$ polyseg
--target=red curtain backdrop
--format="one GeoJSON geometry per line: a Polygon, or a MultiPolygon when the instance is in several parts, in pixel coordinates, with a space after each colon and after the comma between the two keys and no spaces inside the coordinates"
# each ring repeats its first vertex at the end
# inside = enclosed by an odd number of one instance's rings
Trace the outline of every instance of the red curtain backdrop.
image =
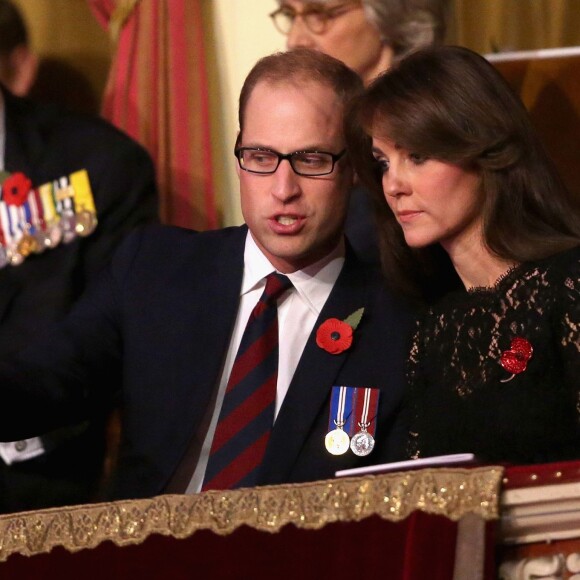
{"type": "Polygon", "coordinates": [[[159,186],[161,219],[166,223],[197,229],[209,229],[218,227],[218,214],[213,190],[208,89],[204,44],[201,0],[86,0],[101,24],[109,30],[115,49],[112,66],[103,100],[103,116],[144,145],[152,156],[156,166],[159,186]]]}

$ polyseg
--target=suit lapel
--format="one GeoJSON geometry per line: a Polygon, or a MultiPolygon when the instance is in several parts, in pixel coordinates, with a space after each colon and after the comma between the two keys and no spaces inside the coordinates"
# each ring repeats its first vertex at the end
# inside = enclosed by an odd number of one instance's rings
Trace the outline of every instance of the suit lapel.
{"type": "MultiPolygon", "coordinates": [[[[211,398],[218,382],[225,353],[228,347],[232,330],[237,314],[243,271],[244,242],[247,229],[244,225],[233,233],[232,237],[223,244],[218,258],[212,252],[203,268],[203,294],[190,290],[200,286],[200,269],[194,266],[189,271],[181,294],[176,297],[177,302],[184,305],[175,335],[175,340],[181,343],[176,348],[185,364],[184,372],[180,373],[179,387],[184,398],[177,396],[175,401],[185,402],[186,409],[204,410],[211,398]],[[205,353],[204,362],[200,365],[200,352],[205,353]],[[195,337],[183,342],[183,336],[195,337]]],[[[198,424],[196,419],[191,424],[198,424]]]]}
{"type": "MultiPolygon", "coordinates": [[[[168,462],[167,475],[171,474],[184,455],[196,430],[203,426],[207,409],[211,405],[219,379],[223,362],[237,314],[243,271],[243,258],[247,228],[243,226],[226,234],[230,236],[221,246],[211,244],[212,251],[203,264],[193,264],[184,275],[179,291],[172,295],[172,300],[183,306],[173,329],[171,350],[179,354],[177,361],[179,372],[175,374],[171,428],[167,429],[174,453],[165,453],[160,462],[168,462]],[[200,275],[203,279],[200,290],[200,275]]],[[[220,232],[201,234],[205,235],[224,235],[220,232]]]]}
{"type": "MultiPolygon", "coordinates": [[[[337,318],[343,320],[359,308],[367,306],[369,289],[364,280],[365,274],[353,253],[349,251],[342,271],[311,333],[275,423],[265,455],[263,477],[265,483],[272,476],[281,481],[287,478],[321,410],[327,401],[336,378],[349,355],[349,350],[337,355],[330,354],[316,344],[316,332],[321,323],[330,318],[337,318]]],[[[354,345],[357,340],[357,333],[364,332],[364,318],[354,334],[354,345]]]]}

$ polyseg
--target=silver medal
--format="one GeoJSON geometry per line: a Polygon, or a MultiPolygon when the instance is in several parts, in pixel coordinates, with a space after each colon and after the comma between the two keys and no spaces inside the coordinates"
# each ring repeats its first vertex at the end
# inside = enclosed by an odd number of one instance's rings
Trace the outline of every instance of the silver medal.
{"type": "Polygon", "coordinates": [[[62,232],[63,236],[62,240],[65,244],[70,242],[76,238],[76,218],[73,212],[66,212],[61,216],[60,225],[62,232]]]}
{"type": "Polygon", "coordinates": [[[373,436],[364,429],[354,435],[350,443],[350,447],[353,453],[358,456],[365,456],[369,455],[372,451],[374,447],[375,443],[373,436]]]}

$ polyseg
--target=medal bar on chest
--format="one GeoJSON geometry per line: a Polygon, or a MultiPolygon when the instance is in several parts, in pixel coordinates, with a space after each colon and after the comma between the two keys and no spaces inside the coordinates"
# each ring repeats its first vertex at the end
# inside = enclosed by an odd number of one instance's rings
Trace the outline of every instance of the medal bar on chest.
{"type": "Polygon", "coordinates": [[[333,386],[331,394],[331,399],[328,432],[325,438],[325,446],[328,452],[334,455],[342,455],[350,449],[356,456],[365,456],[371,453],[375,444],[376,421],[380,390],[375,388],[361,387],[333,386]]]}
{"type": "Polygon", "coordinates": [[[0,268],[9,265],[19,265],[30,255],[58,246],[62,242],[69,243],[78,236],[86,237],[92,233],[97,225],[96,210],[88,177],[87,170],[80,170],[67,177],[62,177],[35,188],[31,188],[31,182],[22,174],[4,174],[5,180],[0,191],[0,268]],[[10,179],[7,193],[4,185],[10,179]]]}

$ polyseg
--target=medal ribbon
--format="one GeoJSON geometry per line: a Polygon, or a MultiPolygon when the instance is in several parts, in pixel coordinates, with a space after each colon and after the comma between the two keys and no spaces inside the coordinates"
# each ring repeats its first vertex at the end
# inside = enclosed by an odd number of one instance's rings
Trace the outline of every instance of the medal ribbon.
{"type": "Polygon", "coordinates": [[[2,242],[5,247],[11,244],[11,240],[8,215],[6,203],[4,201],[0,201],[0,222],[2,226],[2,242]]]}
{"type": "Polygon", "coordinates": [[[52,193],[52,183],[46,183],[46,184],[39,186],[38,190],[42,204],[44,219],[46,224],[50,224],[58,221],[58,215],[56,210],[52,193]]]}
{"type": "Polygon", "coordinates": [[[60,180],[54,180],[52,183],[51,192],[54,204],[55,210],[59,217],[63,215],[63,198],[60,194],[60,180]]]}
{"type": "Polygon", "coordinates": [[[93,198],[87,171],[85,170],[80,170],[70,175],[70,182],[74,192],[74,198],[77,211],[87,211],[93,214],[96,214],[96,210],[93,198]]]}
{"type": "Polygon", "coordinates": [[[10,241],[13,245],[17,244],[21,236],[21,231],[19,227],[20,216],[19,215],[19,207],[12,205],[7,205],[8,226],[10,234],[10,241]]]}
{"type": "Polygon", "coordinates": [[[37,226],[41,231],[46,231],[45,224],[43,207],[42,202],[38,188],[33,188],[33,195],[31,195],[31,203],[33,210],[33,214],[35,217],[37,226]]]}
{"type": "Polygon", "coordinates": [[[39,230],[41,226],[41,222],[38,209],[36,193],[37,195],[37,191],[33,189],[25,205],[25,212],[27,209],[27,216],[28,222],[31,226],[30,231],[32,233],[36,233],[37,229],[39,230]]]}
{"type": "Polygon", "coordinates": [[[68,178],[64,176],[59,179],[59,187],[56,193],[57,200],[62,201],[63,207],[63,211],[68,212],[74,212],[74,207],[73,202],[74,192],[70,186],[68,178]]]}
{"type": "Polygon", "coordinates": [[[376,418],[378,410],[379,389],[361,387],[356,389],[355,417],[357,430],[365,430],[370,434],[374,436],[376,429],[376,418]]]}
{"type": "Polygon", "coordinates": [[[354,424],[353,417],[353,407],[355,388],[344,386],[333,386],[331,397],[331,406],[328,427],[329,431],[339,427],[345,430],[352,437],[354,424]]]}
{"type": "Polygon", "coordinates": [[[22,207],[24,214],[24,218],[25,228],[29,233],[34,234],[36,231],[36,227],[37,219],[35,219],[35,213],[32,208],[32,204],[34,200],[34,195],[31,193],[25,202],[22,207]]]}

